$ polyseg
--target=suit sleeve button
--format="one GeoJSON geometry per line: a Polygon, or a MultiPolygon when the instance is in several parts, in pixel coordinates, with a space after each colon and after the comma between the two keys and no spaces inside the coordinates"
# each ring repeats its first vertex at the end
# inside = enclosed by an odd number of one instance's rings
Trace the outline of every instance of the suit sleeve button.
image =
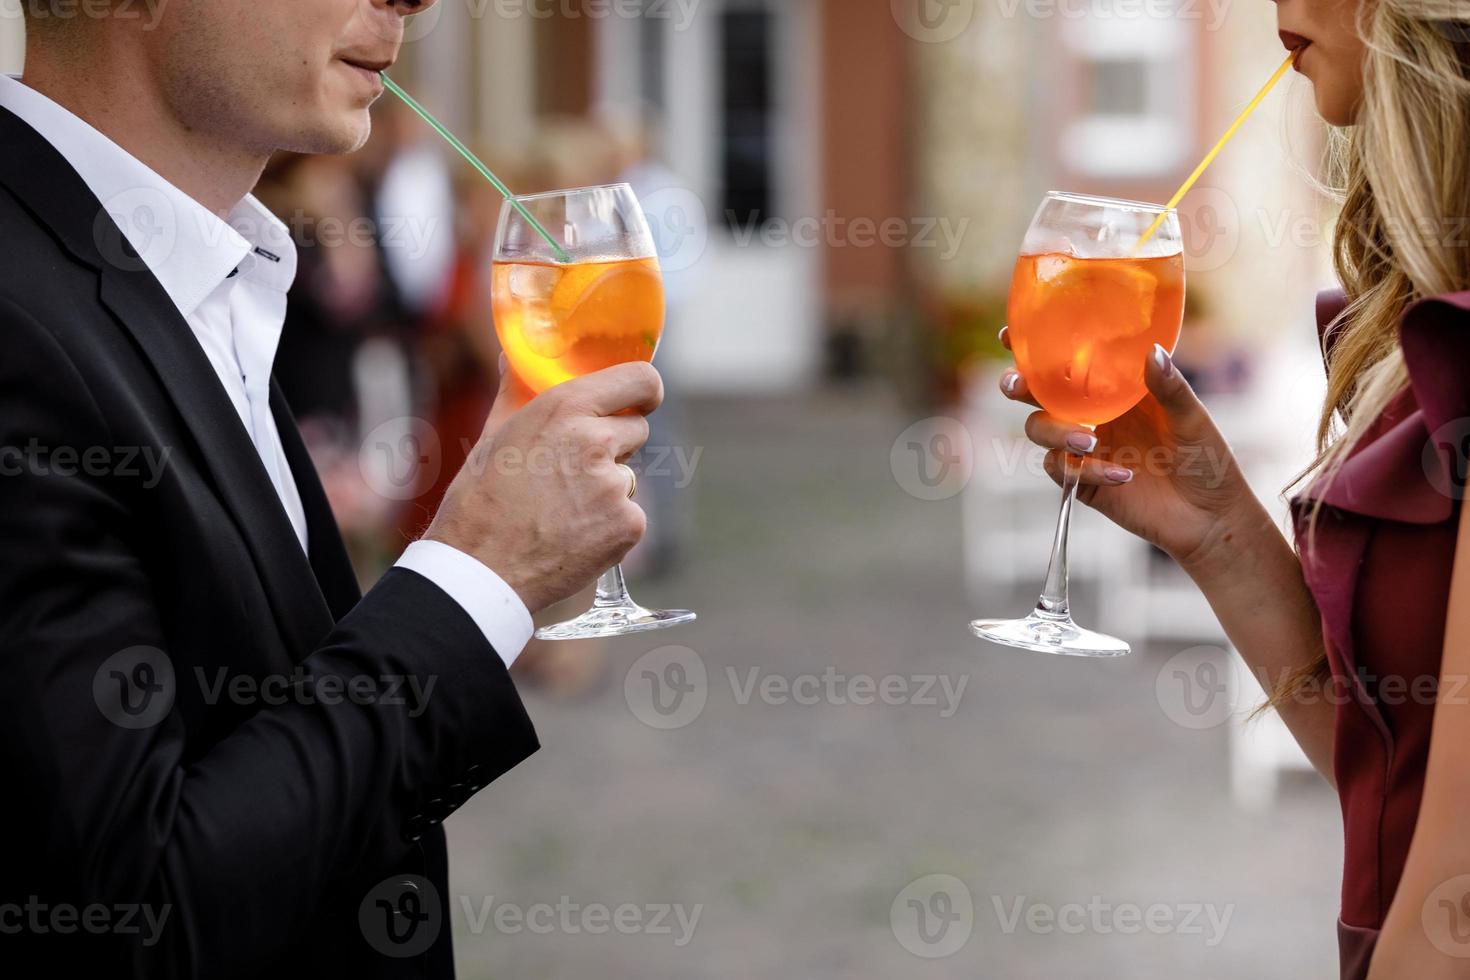
{"type": "Polygon", "coordinates": [[[404,839],[410,842],[416,842],[421,839],[424,832],[430,825],[423,814],[415,814],[406,823],[403,830],[404,839]]]}

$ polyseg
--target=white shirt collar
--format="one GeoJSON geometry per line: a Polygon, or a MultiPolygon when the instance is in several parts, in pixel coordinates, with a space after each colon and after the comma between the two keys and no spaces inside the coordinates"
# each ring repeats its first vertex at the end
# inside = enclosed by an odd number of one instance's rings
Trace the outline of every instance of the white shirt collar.
{"type": "Polygon", "coordinates": [[[237,269],[254,280],[285,292],[296,275],[297,253],[288,228],[250,194],[241,200],[224,221],[77,116],[13,76],[0,74],[0,106],[17,115],[52,145],[78,173],[117,224],[184,317],[188,318],[214,289],[237,269]]]}

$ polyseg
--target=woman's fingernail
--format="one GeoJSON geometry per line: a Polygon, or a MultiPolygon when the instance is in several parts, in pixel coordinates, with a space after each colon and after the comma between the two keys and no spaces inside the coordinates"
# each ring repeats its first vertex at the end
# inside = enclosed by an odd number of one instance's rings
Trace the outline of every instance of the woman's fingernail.
{"type": "Polygon", "coordinates": [[[1066,442],[1069,448],[1079,453],[1090,453],[1096,448],[1098,440],[1095,434],[1084,432],[1074,432],[1068,435],[1066,442]]]}
{"type": "Polygon", "coordinates": [[[1009,395],[1014,393],[1019,377],[1018,371],[1008,371],[1003,374],[1001,382],[1003,391],[1009,395]]]}
{"type": "Polygon", "coordinates": [[[1171,376],[1174,370],[1172,358],[1168,352],[1159,344],[1155,344],[1153,355],[1155,361],[1166,378],[1171,376]]]}
{"type": "Polygon", "coordinates": [[[1132,471],[1125,468],[1114,466],[1109,466],[1104,471],[1104,477],[1110,482],[1116,484],[1124,484],[1129,482],[1133,479],[1134,475],[1132,471]]]}
{"type": "Polygon", "coordinates": [[[1004,346],[1008,328],[1008,326],[1003,326],[998,333],[998,339],[1004,346]]]}

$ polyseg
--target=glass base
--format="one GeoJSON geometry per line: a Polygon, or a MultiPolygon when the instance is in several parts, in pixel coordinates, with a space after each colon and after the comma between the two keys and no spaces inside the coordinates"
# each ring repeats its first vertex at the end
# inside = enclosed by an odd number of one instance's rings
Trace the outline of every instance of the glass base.
{"type": "Polygon", "coordinates": [[[571,620],[538,629],[535,634],[538,640],[571,640],[618,636],[658,630],[695,621],[697,617],[695,613],[687,610],[648,610],[630,601],[625,604],[595,606],[587,612],[571,620]]]}
{"type": "Polygon", "coordinates": [[[997,620],[974,620],[968,626],[976,636],[996,643],[1033,651],[1068,656],[1106,658],[1127,655],[1130,651],[1129,645],[1122,640],[1079,627],[1067,616],[1049,615],[1038,610],[1023,619],[997,620]]]}

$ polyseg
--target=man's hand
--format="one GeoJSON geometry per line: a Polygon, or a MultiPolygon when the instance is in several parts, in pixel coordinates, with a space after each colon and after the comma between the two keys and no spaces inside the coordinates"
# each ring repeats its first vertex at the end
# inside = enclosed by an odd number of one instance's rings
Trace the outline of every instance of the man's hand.
{"type": "Polygon", "coordinates": [[[425,537],[445,543],[482,561],[505,580],[533,613],[577,592],[618,561],[641,539],[647,524],[644,513],[628,496],[628,474],[616,464],[638,451],[650,434],[645,416],[658,407],[664,396],[659,373],[647,362],[624,363],[563,384],[533,398],[502,360],[502,385],[479,442],[453,481],[425,537]]]}

